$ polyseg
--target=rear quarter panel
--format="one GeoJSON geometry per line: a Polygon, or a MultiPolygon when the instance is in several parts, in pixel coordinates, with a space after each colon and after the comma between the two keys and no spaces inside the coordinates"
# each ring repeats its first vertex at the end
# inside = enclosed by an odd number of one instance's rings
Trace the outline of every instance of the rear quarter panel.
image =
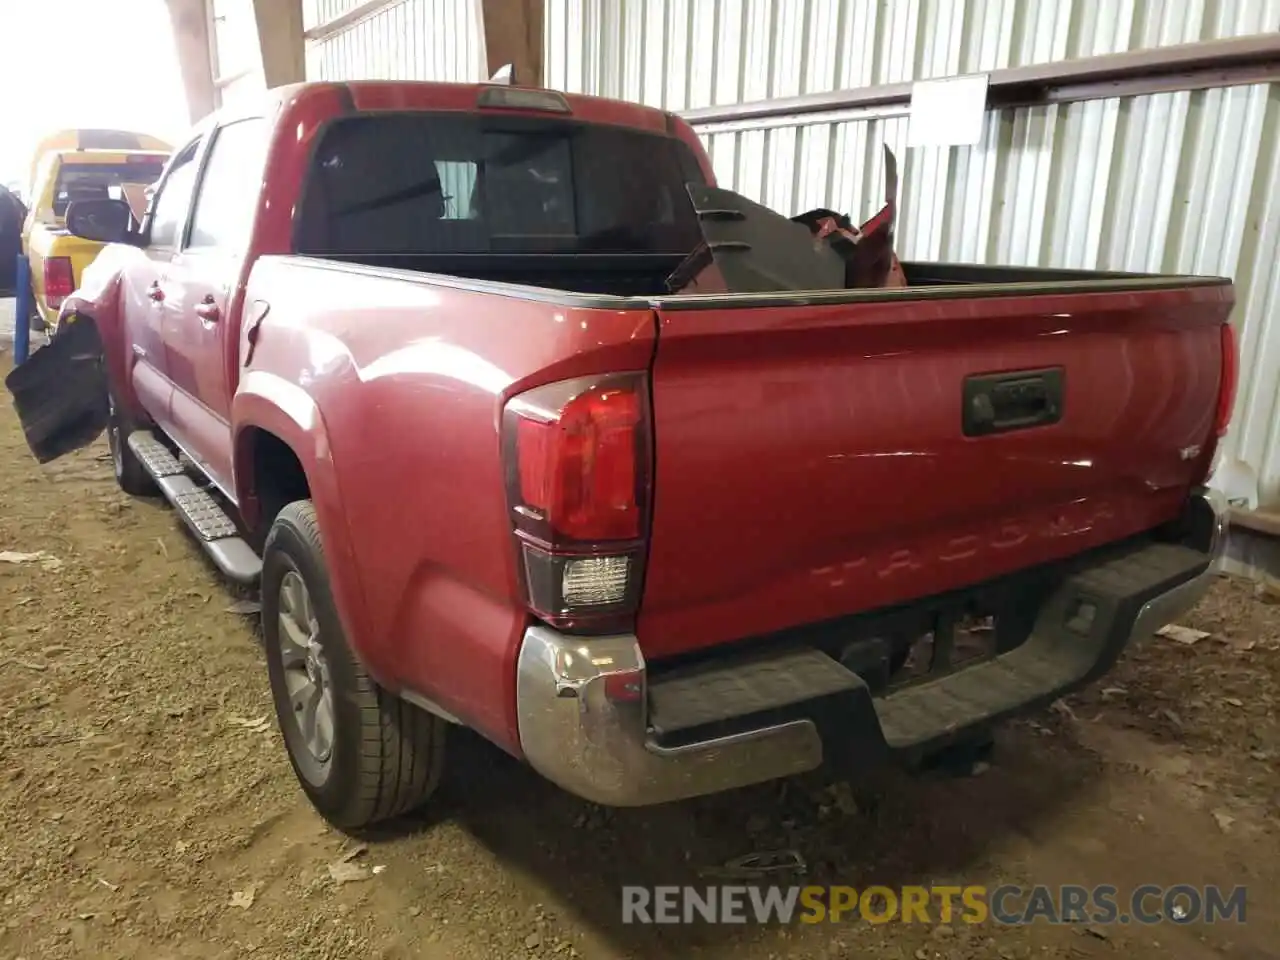
{"type": "MultiPolygon", "coordinates": [[[[362,659],[384,684],[425,694],[513,753],[518,753],[514,714],[515,653],[528,617],[520,605],[500,454],[500,414],[507,398],[537,384],[594,372],[648,369],[654,350],[654,318],[650,309],[624,310],[526,299],[513,293],[484,292],[404,274],[405,280],[299,258],[265,257],[252,269],[245,302],[271,304],[233,403],[233,429],[271,425],[293,446],[308,474],[344,624],[362,659]]],[[[240,456],[235,484],[242,503],[253,498],[240,456]]]]}

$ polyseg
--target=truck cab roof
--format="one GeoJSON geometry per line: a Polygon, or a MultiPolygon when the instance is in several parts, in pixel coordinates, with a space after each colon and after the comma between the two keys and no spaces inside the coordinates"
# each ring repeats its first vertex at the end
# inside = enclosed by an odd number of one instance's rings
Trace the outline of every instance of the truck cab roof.
{"type": "Polygon", "coordinates": [[[199,129],[226,124],[241,119],[288,112],[292,115],[306,113],[317,104],[337,94],[349,112],[473,111],[479,108],[507,113],[559,113],[568,118],[589,123],[604,123],[657,132],[668,132],[676,118],[670,113],[651,107],[594,96],[527,87],[518,87],[489,83],[448,83],[429,81],[394,81],[362,80],[346,82],[316,81],[282,86],[218,111],[201,123],[199,129]]]}

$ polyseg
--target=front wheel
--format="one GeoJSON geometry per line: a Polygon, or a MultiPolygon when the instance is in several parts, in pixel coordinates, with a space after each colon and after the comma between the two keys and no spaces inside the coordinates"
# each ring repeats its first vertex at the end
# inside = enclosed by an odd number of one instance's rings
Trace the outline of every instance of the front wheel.
{"type": "Polygon", "coordinates": [[[272,525],[265,544],[261,587],[263,628],[268,671],[276,714],[291,764],[305,793],[322,816],[341,829],[357,829],[417,808],[435,792],[443,770],[445,722],[381,689],[353,655],[336,611],[312,502],[299,500],[284,507],[272,525]]]}
{"type": "Polygon", "coordinates": [[[136,496],[152,495],[156,493],[155,481],[128,445],[128,439],[133,430],[132,421],[124,411],[119,408],[113,394],[108,390],[108,413],[106,433],[114,471],[118,484],[125,493],[136,496]]]}

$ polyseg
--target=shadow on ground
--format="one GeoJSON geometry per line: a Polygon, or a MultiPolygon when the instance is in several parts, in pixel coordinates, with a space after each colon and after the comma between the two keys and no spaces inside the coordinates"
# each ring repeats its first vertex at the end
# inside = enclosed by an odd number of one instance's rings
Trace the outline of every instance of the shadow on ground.
{"type": "MultiPolygon", "coordinates": [[[[741,884],[712,874],[728,860],[754,852],[794,849],[804,858],[807,871],[758,881],[783,884],[846,884],[856,887],[975,882],[975,871],[989,876],[988,852],[1014,835],[1034,837],[1050,830],[1057,812],[1091,787],[1099,768],[1091,753],[1059,742],[1051,753],[1034,750],[1038,740],[1023,726],[999,739],[995,766],[976,777],[948,778],[911,775],[895,770],[879,771],[854,789],[819,773],[687,802],[643,809],[605,809],[568,795],[479,738],[465,733],[453,738],[444,792],[431,813],[431,821],[449,820],[462,825],[509,868],[525,872],[537,886],[557,891],[576,913],[572,920],[588,926],[615,949],[645,956],[730,956],[743,927],[720,925],[638,926],[621,922],[622,886],[741,884]]],[[[407,820],[396,824],[384,837],[427,829],[430,820],[407,820]]]]}

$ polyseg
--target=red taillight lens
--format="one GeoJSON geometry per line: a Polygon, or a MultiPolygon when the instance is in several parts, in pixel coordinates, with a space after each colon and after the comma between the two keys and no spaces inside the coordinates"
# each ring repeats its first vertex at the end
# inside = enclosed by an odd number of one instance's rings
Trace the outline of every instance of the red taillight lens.
{"type": "Polygon", "coordinates": [[[69,258],[61,257],[54,257],[44,259],[44,296],[49,307],[56,308],[60,306],[63,299],[71,295],[74,289],[74,281],[72,263],[69,258]]]}
{"type": "Polygon", "coordinates": [[[1215,421],[1216,437],[1225,436],[1229,426],[1233,410],[1238,380],[1238,347],[1233,327],[1228,323],[1221,327],[1221,377],[1215,421]]]}
{"type": "Polygon", "coordinates": [[[527,602],[535,614],[559,627],[602,627],[634,613],[643,566],[650,456],[646,381],[642,373],[574,379],[537,388],[511,400],[504,411],[503,444],[509,501],[527,602]]]}
{"type": "Polygon", "coordinates": [[[541,421],[523,415],[517,424],[517,453],[521,504],[540,513],[555,534],[576,541],[635,539],[639,534],[639,509],[637,499],[636,451],[641,421],[640,401],[636,392],[616,385],[593,387],[568,402],[554,421],[541,421]]]}

